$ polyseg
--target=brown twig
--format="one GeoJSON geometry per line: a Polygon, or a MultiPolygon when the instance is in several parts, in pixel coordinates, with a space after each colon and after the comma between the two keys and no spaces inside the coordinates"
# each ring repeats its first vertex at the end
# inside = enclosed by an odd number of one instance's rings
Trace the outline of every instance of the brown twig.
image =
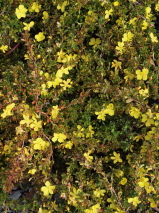
{"type": "Polygon", "coordinates": [[[6,56],[10,55],[20,44],[20,42],[18,42],[11,50],[6,53],[6,56]]]}

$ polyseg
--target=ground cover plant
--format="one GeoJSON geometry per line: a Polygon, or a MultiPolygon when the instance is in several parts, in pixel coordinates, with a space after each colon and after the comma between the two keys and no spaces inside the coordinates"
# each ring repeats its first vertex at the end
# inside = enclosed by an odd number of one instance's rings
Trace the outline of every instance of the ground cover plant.
{"type": "Polygon", "coordinates": [[[30,0],[0,0],[0,66],[0,167],[0,205],[4,209],[27,210],[31,212],[48,213],[54,212],[61,213],[65,212],[92,213],[105,212],[116,213],[151,212],[158,211],[159,201],[159,105],[158,85],[159,81],[159,49],[158,30],[159,0],[120,0],[116,1],[106,0],[40,0],[36,1],[30,0]],[[23,194],[16,200],[12,199],[10,195],[18,186],[23,190],[23,194]]]}

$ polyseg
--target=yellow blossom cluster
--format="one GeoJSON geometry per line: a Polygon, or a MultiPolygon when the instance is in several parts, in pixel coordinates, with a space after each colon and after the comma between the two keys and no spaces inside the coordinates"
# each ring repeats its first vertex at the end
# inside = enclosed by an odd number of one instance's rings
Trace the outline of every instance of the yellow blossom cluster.
{"type": "Polygon", "coordinates": [[[89,10],[88,13],[89,14],[85,16],[85,22],[89,24],[91,24],[93,21],[93,23],[97,21],[98,17],[97,13],[95,13],[91,10],[89,10]]]}
{"type": "Polygon", "coordinates": [[[107,107],[102,109],[101,111],[97,112],[94,113],[99,116],[97,116],[97,119],[100,119],[104,121],[105,119],[106,114],[110,115],[111,116],[115,115],[114,114],[114,106],[111,102],[107,107]]]}
{"type": "Polygon", "coordinates": [[[70,62],[71,60],[75,60],[77,56],[77,54],[67,54],[64,52],[63,52],[62,48],[57,54],[58,58],[57,57],[57,62],[62,63],[70,62]]]}
{"type": "MultiPolygon", "coordinates": [[[[57,86],[61,86],[63,91],[66,90],[66,89],[71,87],[73,82],[72,83],[71,79],[64,80],[61,78],[65,75],[63,74],[67,75],[69,74],[69,70],[70,70],[74,67],[72,66],[68,66],[66,67],[62,66],[58,71],[57,69],[56,76],[52,78],[50,75],[50,80],[45,83],[47,84],[43,83],[41,86],[41,94],[45,96],[48,95],[48,89],[52,87],[56,88],[57,86]]],[[[47,74],[49,73],[45,73],[44,75],[47,79],[48,78],[47,74]]],[[[43,75],[43,72],[40,72],[40,75],[43,75]]]]}
{"type": "MultiPolygon", "coordinates": [[[[72,83],[71,79],[64,80],[61,78],[65,75],[63,74],[68,75],[70,70],[72,70],[74,66],[73,62],[76,58],[77,56],[75,53],[74,55],[70,54],[69,55],[64,52],[61,50],[57,53],[58,59],[57,57],[57,62],[62,63],[68,63],[68,65],[67,66],[63,66],[59,69],[57,71],[55,77],[51,77],[50,75],[50,80],[45,84],[44,82],[41,86],[41,94],[45,96],[48,95],[48,88],[54,87],[55,89],[57,86],[61,86],[62,87],[62,91],[65,91],[66,89],[71,87],[73,82],[72,83]]],[[[46,75],[48,73],[44,73],[45,77],[48,78],[46,75]]],[[[42,72],[41,70],[40,75],[43,75],[43,71],[42,72]]]]}
{"type": "Polygon", "coordinates": [[[133,204],[135,207],[140,203],[142,202],[138,199],[137,195],[136,197],[130,198],[128,198],[128,202],[133,204]]]}
{"type": "Polygon", "coordinates": [[[86,153],[84,153],[84,156],[88,162],[92,162],[93,160],[93,156],[90,155],[92,151],[90,150],[86,153]]]}
{"type": "Polygon", "coordinates": [[[15,103],[14,103],[7,105],[6,108],[7,109],[3,109],[3,113],[1,115],[2,118],[4,118],[8,116],[13,115],[13,113],[11,112],[14,107],[15,107],[15,103]]]}
{"type": "Polygon", "coordinates": [[[105,13],[105,19],[109,21],[110,19],[109,18],[113,13],[113,9],[111,8],[110,10],[106,10],[105,13]]]}
{"type": "Polygon", "coordinates": [[[68,201],[67,201],[69,205],[75,206],[76,207],[84,201],[82,200],[80,200],[80,195],[78,195],[82,193],[82,190],[80,189],[76,189],[74,186],[71,191],[69,193],[68,201]]]}
{"type": "Polygon", "coordinates": [[[58,106],[58,105],[51,107],[53,108],[51,112],[51,115],[52,119],[56,119],[60,110],[58,106]]]}
{"type": "Polygon", "coordinates": [[[84,212],[87,213],[98,213],[100,209],[101,209],[100,204],[97,204],[90,207],[90,208],[85,210],[84,212]]]}
{"type": "MultiPolygon", "coordinates": [[[[21,4],[16,8],[15,13],[18,19],[25,18],[26,16],[26,12],[27,14],[28,9],[26,9],[24,5],[21,4]]],[[[33,2],[30,8],[29,7],[29,12],[34,12],[39,13],[41,8],[41,5],[38,4],[38,2],[33,2]]],[[[39,33],[35,35],[36,42],[37,41],[39,42],[44,40],[45,38],[44,32],[39,32],[39,33]]],[[[27,23],[23,22],[24,26],[24,30],[30,31],[30,29],[34,26],[34,22],[32,21],[29,23],[27,23]]],[[[44,10],[42,19],[45,20],[49,18],[49,15],[47,11],[45,11],[44,10]]]]}
{"type": "Polygon", "coordinates": [[[34,149],[37,150],[45,150],[48,146],[49,148],[50,143],[49,145],[49,142],[44,141],[42,138],[38,138],[32,142],[34,146],[34,149]]]}
{"type": "Polygon", "coordinates": [[[81,137],[91,138],[92,137],[94,133],[92,125],[89,125],[87,129],[83,128],[81,125],[77,125],[77,131],[74,131],[73,133],[76,137],[83,138],[81,137]]]}
{"type": "Polygon", "coordinates": [[[93,191],[94,196],[98,198],[102,196],[104,196],[104,194],[106,191],[107,190],[103,190],[102,188],[102,190],[98,188],[97,189],[93,191]]]}
{"type": "Polygon", "coordinates": [[[117,50],[122,54],[124,52],[125,48],[124,45],[126,44],[123,42],[131,42],[134,36],[134,35],[131,31],[127,31],[129,32],[124,33],[122,39],[122,41],[120,42],[118,42],[118,46],[116,46],[116,50],[117,50]]]}
{"type": "MultiPolygon", "coordinates": [[[[6,107],[2,108],[1,116],[3,123],[13,121],[15,139],[3,140],[5,145],[0,142],[0,152],[8,162],[9,156],[17,158],[17,164],[24,161],[24,169],[30,179],[45,178],[43,184],[39,187],[41,195],[46,196],[38,212],[52,213],[56,209],[51,206],[52,202],[46,198],[60,194],[60,199],[64,197],[66,206],[65,211],[70,212],[71,209],[86,213],[96,213],[104,211],[111,211],[115,213],[123,213],[128,210],[140,208],[146,201],[152,209],[157,207],[156,197],[158,193],[156,185],[159,177],[155,177],[157,164],[153,165],[157,158],[158,145],[159,117],[157,102],[151,106],[151,98],[159,93],[156,84],[157,55],[155,55],[158,39],[153,28],[151,7],[146,3],[142,4],[135,0],[128,0],[126,4],[130,5],[129,9],[134,8],[137,12],[133,13],[125,19],[122,1],[100,0],[101,4],[94,2],[87,5],[87,1],[76,1],[72,7],[72,1],[64,1],[53,0],[55,11],[49,13],[49,7],[45,7],[47,3],[34,1],[19,5],[15,10],[16,21],[26,20],[20,24],[24,31],[22,42],[29,42],[26,46],[27,52],[24,56],[31,72],[29,76],[27,96],[23,90],[22,96],[29,105],[21,104],[18,93],[12,97],[8,91],[0,94],[6,107]],[[57,159],[62,162],[68,159],[69,163],[65,165],[67,172],[55,171],[51,176],[59,186],[52,185],[49,174],[52,163],[50,157],[54,148],[61,152],[57,159]],[[77,18],[74,26],[83,28],[80,33],[76,29],[69,34],[71,19],[69,21],[69,14],[77,18]],[[36,25],[36,16],[41,18],[40,29],[32,40],[32,34],[36,25]],[[53,19],[53,24],[51,30],[49,24],[53,19]],[[148,42],[154,48],[146,47],[148,42]],[[31,73],[38,73],[35,79],[31,73]],[[48,25],[45,31],[42,26],[46,25],[48,25]],[[138,136],[138,126],[141,130],[138,136]],[[83,111],[88,113],[81,116],[83,111]],[[130,187],[131,191],[124,192],[130,187]],[[58,38],[54,37],[58,31],[58,38]],[[130,186],[134,180],[134,187],[130,186]],[[31,49],[35,50],[29,55],[31,49]],[[30,60],[33,55],[35,60],[30,60]],[[73,94],[68,99],[69,93],[73,94]],[[54,32],[48,36],[48,32],[54,32]],[[141,43],[141,49],[137,46],[141,43]],[[86,100],[90,101],[87,106],[86,100]],[[116,116],[110,118],[117,112],[116,116]],[[42,49],[38,42],[41,42],[42,49]],[[146,57],[145,62],[141,61],[146,57]],[[142,37],[143,32],[143,39],[137,40],[142,37]],[[101,122],[107,120],[111,122],[101,122]],[[108,29],[111,25],[112,29],[108,29]]],[[[15,77],[13,84],[14,88],[22,85],[21,78],[17,81],[17,71],[11,67],[10,75],[15,77]]],[[[4,53],[9,49],[8,45],[1,45],[0,50],[4,53]]],[[[159,11],[159,1],[155,1],[153,10],[159,11]]],[[[57,206],[54,200],[57,210],[63,211],[62,206],[57,206]]],[[[23,70],[22,65],[19,69],[23,70]]],[[[19,174],[24,173],[20,170],[19,174]]]]}
{"type": "Polygon", "coordinates": [[[57,7],[58,10],[62,10],[60,11],[63,12],[65,11],[65,7],[68,5],[68,1],[64,1],[62,4],[58,4],[57,7]]]}
{"type": "Polygon", "coordinates": [[[73,143],[73,142],[69,140],[70,141],[64,141],[68,138],[67,137],[65,134],[61,133],[54,133],[54,137],[52,139],[53,142],[56,142],[57,141],[63,145],[61,146],[68,149],[72,149],[73,143]]]}
{"type": "Polygon", "coordinates": [[[26,124],[26,127],[29,127],[35,131],[40,131],[38,130],[42,128],[42,122],[43,121],[39,120],[40,121],[36,120],[40,118],[39,117],[37,114],[33,114],[31,117],[31,112],[27,111],[23,112],[23,120],[20,121],[20,125],[26,124]]]}

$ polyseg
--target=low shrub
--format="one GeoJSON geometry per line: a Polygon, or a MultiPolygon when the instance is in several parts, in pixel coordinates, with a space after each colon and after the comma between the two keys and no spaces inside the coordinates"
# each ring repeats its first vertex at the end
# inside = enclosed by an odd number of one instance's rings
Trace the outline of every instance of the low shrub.
{"type": "Polygon", "coordinates": [[[0,109],[0,131],[1,137],[0,146],[1,170],[0,174],[1,186],[0,204],[4,209],[25,210],[32,212],[77,212],[82,213],[113,212],[117,213],[130,212],[152,212],[157,208],[159,200],[159,178],[158,174],[159,146],[158,77],[159,52],[158,31],[158,20],[159,2],[150,0],[141,1],[129,0],[112,1],[108,0],[66,0],[43,1],[21,0],[7,1],[0,0],[0,13],[1,25],[0,48],[1,52],[0,95],[1,100],[0,109]],[[19,195],[12,195],[18,191],[19,195]]]}

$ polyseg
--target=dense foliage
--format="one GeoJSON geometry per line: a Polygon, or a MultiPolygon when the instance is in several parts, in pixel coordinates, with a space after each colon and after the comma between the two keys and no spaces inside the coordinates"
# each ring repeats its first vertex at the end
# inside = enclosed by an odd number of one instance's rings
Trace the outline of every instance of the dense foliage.
{"type": "Polygon", "coordinates": [[[0,78],[0,183],[0,204],[5,209],[25,210],[48,213],[55,212],[59,213],[68,212],[88,213],[109,212],[119,213],[130,212],[153,212],[159,204],[159,110],[158,106],[159,92],[159,48],[158,31],[159,0],[120,0],[116,1],[106,0],[36,0],[0,0],[0,63],[1,67],[0,78]],[[20,187],[24,191],[24,195],[15,200],[8,196],[14,189],[20,187]]]}

